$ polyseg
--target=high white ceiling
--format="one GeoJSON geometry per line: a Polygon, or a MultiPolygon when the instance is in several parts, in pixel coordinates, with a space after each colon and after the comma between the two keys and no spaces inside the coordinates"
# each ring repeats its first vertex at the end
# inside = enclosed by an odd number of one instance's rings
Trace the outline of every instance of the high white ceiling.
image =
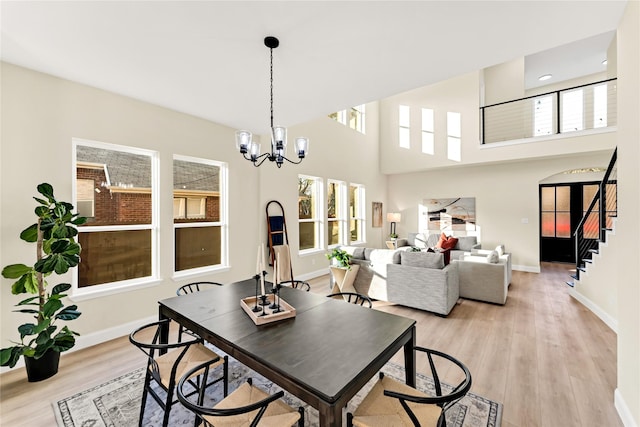
{"type": "Polygon", "coordinates": [[[275,124],[287,126],[306,121],[346,107],[372,101],[472,71],[615,30],[625,7],[625,1],[535,1],[226,1],[1,1],[1,58],[5,61],[215,121],[229,126],[264,133],[269,125],[269,52],[262,39],[269,34],[280,38],[280,47],[274,50],[275,124]]]}

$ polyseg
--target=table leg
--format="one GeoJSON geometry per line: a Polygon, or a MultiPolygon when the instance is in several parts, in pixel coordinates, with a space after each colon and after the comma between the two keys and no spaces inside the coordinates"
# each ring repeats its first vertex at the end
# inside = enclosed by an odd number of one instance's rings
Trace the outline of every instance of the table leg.
{"type": "Polygon", "coordinates": [[[404,360],[405,368],[406,384],[412,387],[416,387],[416,363],[415,350],[414,348],[416,344],[416,329],[415,324],[411,330],[411,336],[409,340],[405,343],[404,348],[404,360]]]}
{"type": "Polygon", "coordinates": [[[342,405],[325,405],[321,404],[319,411],[319,421],[320,427],[342,427],[342,405]]]}
{"type": "MultiPolygon", "coordinates": [[[[169,342],[169,322],[165,322],[159,326],[160,331],[159,342],[161,344],[165,344],[169,342]]],[[[158,316],[160,321],[167,319],[167,316],[163,315],[162,308],[160,305],[159,310],[159,316],[158,316]]],[[[164,354],[167,352],[167,348],[160,350],[160,354],[164,354]]]]}

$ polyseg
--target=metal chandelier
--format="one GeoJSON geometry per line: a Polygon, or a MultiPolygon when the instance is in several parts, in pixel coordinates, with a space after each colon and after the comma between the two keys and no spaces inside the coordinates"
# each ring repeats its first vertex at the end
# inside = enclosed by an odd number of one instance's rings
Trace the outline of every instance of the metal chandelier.
{"type": "Polygon", "coordinates": [[[260,154],[260,143],[253,140],[251,132],[243,130],[236,131],[236,146],[245,159],[250,161],[257,167],[263,164],[265,160],[274,161],[279,169],[285,161],[295,164],[299,164],[305,156],[308,150],[309,139],[305,137],[297,137],[295,140],[295,150],[299,160],[293,161],[286,157],[287,139],[287,128],[274,125],[273,114],[273,50],[279,46],[279,40],[275,37],[269,36],[264,39],[265,46],[269,48],[270,52],[270,119],[271,141],[271,151],[266,153],[260,154]]]}

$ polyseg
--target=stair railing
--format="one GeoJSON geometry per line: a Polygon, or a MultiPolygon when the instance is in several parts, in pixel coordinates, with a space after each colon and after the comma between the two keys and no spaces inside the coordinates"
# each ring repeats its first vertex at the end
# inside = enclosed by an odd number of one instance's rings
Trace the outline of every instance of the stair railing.
{"type": "Polygon", "coordinates": [[[611,229],[613,218],[617,216],[617,147],[613,153],[608,167],[596,193],[580,222],[579,222],[574,234],[575,240],[576,279],[579,279],[580,271],[585,271],[585,263],[591,262],[592,256],[597,250],[599,242],[606,242],[606,232],[611,229]]]}

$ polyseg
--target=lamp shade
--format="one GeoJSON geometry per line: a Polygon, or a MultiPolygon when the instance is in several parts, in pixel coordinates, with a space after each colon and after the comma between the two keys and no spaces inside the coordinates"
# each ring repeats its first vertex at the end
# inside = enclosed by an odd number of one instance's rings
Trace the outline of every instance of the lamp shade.
{"type": "Polygon", "coordinates": [[[387,221],[390,222],[400,222],[401,220],[401,213],[387,213],[387,221]]]}

